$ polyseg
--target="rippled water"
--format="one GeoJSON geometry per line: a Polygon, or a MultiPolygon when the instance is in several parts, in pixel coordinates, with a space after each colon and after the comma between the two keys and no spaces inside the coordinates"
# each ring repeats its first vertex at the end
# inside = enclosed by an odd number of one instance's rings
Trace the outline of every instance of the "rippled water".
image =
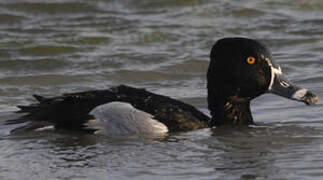
{"type": "MultiPolygon", "coordinates": [[[[208,65],[210,48],[217,39],[230,36],[242,36],[258,39],[272,50],[274,58],[283,68],[290,80],[315,92],[323,98],[323,2],[319,0],[262,0],[220,1],[202,0],[139,0],[110,1],[98,0],[89,1],[81,0],[0,0],[0,106],[1,120],[11,116],[15,105],[35,102],[30,96],[35,93],[44,95],[53,96],[61,93],[104,88],[122,83],[146,88],[154,92],[171,96],[192,104],[207,113],[206,104],[206,86],[205,73],[208,65]]],[[[314,179],[321,180],[323,176],[323,102],[311,107],[271,95],[263,95],[253,102],[252,110],[258,126],[238,128],[226,128],[206,129],[185,133],[174,134],[161,138],[134,137],[112,138],[68,132],[47,131],[7,136],[12,126],[0,126],[0,179],[153,179],[242,179],[246,180],[261,179],[314,179]]]]}

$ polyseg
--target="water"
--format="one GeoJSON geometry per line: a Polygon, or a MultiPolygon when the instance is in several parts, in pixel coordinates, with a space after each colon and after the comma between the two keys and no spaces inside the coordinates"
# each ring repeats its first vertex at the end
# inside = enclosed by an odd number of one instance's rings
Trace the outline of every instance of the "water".
{"type": "MultiPolygon", "coordinates": [[[[146,88],[154,92],[170,96],[192,104],[206,113],[206,87],[205,73],[208,65],[210,48],[217,39],[230,36],[240,36],[256,38],[268,46],[290,80],[315,92],[323,98],[323,2],[319,0],[263,0],[220,1],[202,0],[140,0],[109,1],[99,0],[88,1],[82,0],[0,0],[0,109],[2,121],[12,114],[17,104],[28,104],[35,101],[30,97],[34,93],[51,96],[63,93],[95,89],[101,89],[122,83],[146,88]]],[[[206,129],[185,133],[172,134],[167,137],[132,137],[112,138],[68,132],[46,131],[7,136],[9,131],[14,126],[0,126],[0,179],[141,179],[230,179],[259,180],[266,179],[321,180],[323,176],[323,136],[322,101],[311,107],[272,95],[264,95],[252,102],[252,109],[257,126],[238,128],[228,128],[206,129]]]]}

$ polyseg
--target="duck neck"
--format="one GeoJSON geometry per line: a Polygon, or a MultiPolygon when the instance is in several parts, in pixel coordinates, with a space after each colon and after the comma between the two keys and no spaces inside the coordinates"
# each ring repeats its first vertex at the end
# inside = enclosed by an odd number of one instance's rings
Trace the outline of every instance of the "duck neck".
{"type": "Polygon", "coordinates": [[[236,95],[232,96],[230,96],[226,98],[218,98],[210,96],[208,96],[208,106],[211,113],[212,118],[209,126],[233,125],[247,125],[254,124],[250,108],[250,99],[248,98],[242,98],[236,95]]]}

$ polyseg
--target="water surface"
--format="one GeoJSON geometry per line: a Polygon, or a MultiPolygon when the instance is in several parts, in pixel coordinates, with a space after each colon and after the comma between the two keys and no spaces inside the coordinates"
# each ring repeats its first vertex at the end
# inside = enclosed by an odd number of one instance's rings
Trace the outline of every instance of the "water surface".
{"type": "MultiPolygon", "coordinates": [[[[210,48],[217,39],[232,36],[241,36],[257,39],[268,46],[290,80],[313,91],[323,98],[323,2],[319,0],[304,1],[282,0],[247,1],[175,0],[140,0],[109,1],[99,0],[88,1],[82,0],[1,0],[0,6],[0,103],[1,121],[12,115],[11,111],[16,110],[15,105],[35,102],[30,96],[35,93],[50,96],[54,96],[62,93],[105,88],[122,83],[149,89],[153,92],[171,96],[192,104],[207,114],[205,73],[208,65],[210,48]]],[[[164,179],[280,179],[321,180],[323,176],[323,133],[322,102],[310,107],[303,104],[271,95],[264,95],[252,102],[252,109],[257,126],[238,128],[226,128],[206,129],[185,133],[172,134],[166,137],[131,137],[113,138],[69,132],[44,131],[8,136],[8,132],[15,126],[0,126],[0,179],[6,180],[13,179],[164,179]]]]}

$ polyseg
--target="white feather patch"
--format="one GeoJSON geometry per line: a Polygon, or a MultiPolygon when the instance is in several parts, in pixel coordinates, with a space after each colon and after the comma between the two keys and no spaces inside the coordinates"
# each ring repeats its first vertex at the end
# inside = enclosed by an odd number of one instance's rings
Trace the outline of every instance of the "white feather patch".
{"type": "Polygon", "coordinates": [[[131,104],[123,102],[112,102],[98,106],[89,113],[96,118],[85,124],[90,128],[98,129],[95,133],[109,135],[116,135],[139,134],[164,134],[168,132],[167,126],[160,122],[154,119],[152,115],[143,111],[134,108],[131,104]]]}
{"type": "Polygon", "coordinates": [[[272,65],[271,68],[271,79],[270,84],[268,88],[268,90],[271,90],[273,86],[276,73],[277,74],[282,74],[282,71],[279,65],[278,68],[278,69],[273,67],[272,65]]]}
{"type": "Polygon", "coordinates": [[[42,131],[49,130],[53,130],[56,128],[52,125],[48,126],[47,126],[40,128],[35,129],[35,131],[42,131]]]}

